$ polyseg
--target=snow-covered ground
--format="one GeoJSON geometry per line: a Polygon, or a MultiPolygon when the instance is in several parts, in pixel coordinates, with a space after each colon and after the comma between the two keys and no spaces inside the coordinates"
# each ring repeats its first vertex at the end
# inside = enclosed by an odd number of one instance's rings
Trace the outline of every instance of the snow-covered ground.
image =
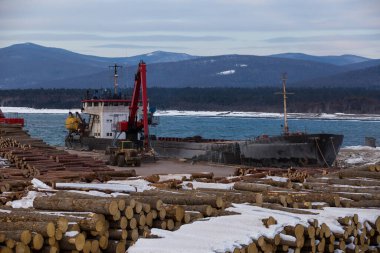
{"type": "Polygon", "coordinates": [[[373,147],[361,146],[346,146],[348,147],[341,148],[338,155],[337,159],[338,163],[339,164],[343,166],[348,167],[367,164],[371,164],[380,163],[380,147],[372,148],[373,147]]]}
{"type": "Polygon", "coordinates": [[[38,109],[26,107],[1,107],[2,112],[5,113],[22,113],[37,114],[35,113],[42,114],[44,113],[49,114],[68,114],[69,112],[73,112],[73,113],[77,112],[81,112],[81,110],[76,108],[77,109],[38,109]]]}
{"type": "MultiPolygon", "coordinates": [[[[284,114],[280,113],[254,112],[214,111],[191,111],[169,110],[158,110],[156,113],[157,116],[186,116],[209,117],[234,117],[257,118],[282,118],[284,114]]],[[[313,119],[336,120],[361,120],[380,121],[380,115],[376,114],[352,114],[336,113],[332,114],[318,113],[320,114],[312,113],[289,113],[288,117],[292,119],[313,119]]],[[[80,112],[80,109],[76,108],[70,109],[37,109],[25,107],[1,107],[1,110],[5,113],[41,113],[62,114],[66,114],[71,111],[72,112],[80,112]]]]}
{"type": "MultiPolygon", "coordinates": [[[[283,118],[283,113],[252,112],[244,112],[222,111],[186,111],[172,110],[162,111],[160,110],[156,112],[156,116],[186,116],[209,117],[234,117],[257,118],[283,118]]],[[[312,119],[335,120],[361,120],[380,121],[380,115],[374,114],[346,114],[340,113],[330,114],[320,113],[322,114],[310,113],[289,113],[287,118],[294,119],[312,119]]]]}

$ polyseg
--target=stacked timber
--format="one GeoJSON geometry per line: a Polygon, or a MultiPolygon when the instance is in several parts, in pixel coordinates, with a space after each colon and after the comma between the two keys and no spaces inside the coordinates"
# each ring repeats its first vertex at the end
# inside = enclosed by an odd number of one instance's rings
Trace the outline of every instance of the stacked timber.
{"type": "Polygon", "coordinates": [[[57,182],[79,181],[90,182],[96,180],[101,182],[113,179],[124,179],[128,177],[136,176],[135,170],[116,171],[107,167],[105,163],[99,160],[96,160],[91,157],[86,157],[70,154],[63,150],[59,150],[54,147],[48,145],[41,140],[33,138],[19,126],[13,125],[0,125],[0,158],[7,160],[8,165],[0,167],[0,204],[4,204],[9,201],[21,198],[26,191],[26,187],[29,187],[31,178],[37,178],[46,183],[53,185],[57,182]]]}
{"type": "Polygon", "coordinates": [[[94,196],[75,192],[58,191],[55,195],[35,198],[33,203],[34,209],[0,209],[0,248],[5,252],[27,252],[38,250],[49,252],[69,251],[91,252],[122,252],[135,243],[139,237],[151,237],[151,228],[171,230],[176,230],[182,225],[207,216],[218,215],[218,211],[223,212],[224,201],[218,197],[193,200],[194,196],[184,193],[182,197],[165,197],[157,191],[154,193],[129,196],[122,195],[114,198],[94,196]]]}
{"type": "MultiPolygon", "coordinates": [[[[359,220],[359,216],[355,214],[352,216],[346,216],[337,220],[341,227],[338,230],[335,225],[332,229],[324,223],[320,224],[317,219],[309,219],[309,225],[305,226],[300,224],[293,226],[285,226],[282,231],[272,236],[260,236],[247,245],[243,245],[235,248],[234,253],[268,252],[358,252],[379,252],[380,236],[380,217],[373,223],[366,221],[362,224],[359,220]]],[[[270,216],[262,222],[268,226],[276,224],[276,220],[270,216]]]]}

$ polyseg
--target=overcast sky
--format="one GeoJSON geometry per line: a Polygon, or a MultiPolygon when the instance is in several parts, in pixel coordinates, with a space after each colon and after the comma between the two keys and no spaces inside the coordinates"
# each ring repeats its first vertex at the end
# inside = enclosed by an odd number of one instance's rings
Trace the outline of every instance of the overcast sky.
{"type": "Polygon", "coordinates": [[[331,55],[354,54],[372,58],[380,58],[380,0],[139,0],[0,0],[0,48],[18,43],[31,42],[51,47],[58,47],[84,54],[103,56],[130,56],[159,50],[185,53],[196,55],[245,54],[254,55],[265,55],[289,52],[298,52],[316,55],[331,55]]]}

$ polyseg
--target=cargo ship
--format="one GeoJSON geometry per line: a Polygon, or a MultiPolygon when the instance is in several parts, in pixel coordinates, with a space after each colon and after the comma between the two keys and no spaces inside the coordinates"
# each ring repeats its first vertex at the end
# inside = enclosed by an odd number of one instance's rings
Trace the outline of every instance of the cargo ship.
{"type": "Polygon", "coordinates": [[[283,89],[282,93],[284,101],[284,122],[283,133],[278,136],[271,136],[263,135],[251,140],[224,140],[204,139],[200,136],[182,138],[160,137],[149,135],[149,126],[156,124],[154,111],[150,110],[147,96],[146,77],[146,66],[144,62],[140,62],[135,77],[135,83],[132,98],[128,99],[120,95],[117,90],[118,66],[114,65],[114,92],[86,94],[86,98],[82,100],[82,114],[70,115],[66,120],[66,127],[69,131],[65,141],[67,147],[105,150],[109,146],[115,146],[121,140],[132,140],[140,149],[152,149],[159,157],[174,158],[182,158],[194,161],[204,161],[227,164],[238,164],[254,166],[279,167],[302,166],[319,166],[328,167],[332,166],[343,142],[343,135],[323,133],[314,134],[302,133],[293,133],[288,130],[286,107],[286,75],[283,75],[283,89]]]}

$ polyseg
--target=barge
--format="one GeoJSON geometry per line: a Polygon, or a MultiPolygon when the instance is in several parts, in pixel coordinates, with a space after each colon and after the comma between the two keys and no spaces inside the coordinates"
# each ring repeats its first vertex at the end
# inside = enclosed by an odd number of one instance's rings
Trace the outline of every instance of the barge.
{"type": "Polygon", "coordinates": [[[131,140],[140,148],[152,148],[158,157],[175,158],[182,158],[197,161],[204,161],[227,164],[238,164],[254,166],[288,167],[293,166],[323,166],[328,167],[332,166],[343,142],[343,135],[324,133],[311,134],[305,133],[291,133],[288,128],[286,109],[286,75],[283,76],[283,90],[282,94],[284,99],[284,127],[282,135],[276,136],[268,136],[264,135],[251,140],[216,140],[204,139],[199,136],[187,138],[180,138],[160,137],[149,135],[148,126],[156,123],[153,111],[149,110],[146,88],[146,74],[145,63],[141,62],[135,77],[135,85],[132,99],[121,98],[117,91],[118,66],[114,65],[114,93],[86,95],[86,99],[82,100],[82,114],[70,115],[66,121],[66,127],[69,131],[66,141],[66,146],[71,148],[76,147],[91,149],[105,150],[109,146],[116,146],[120,140],[131,140]],[[139,99],[141,87],[143,98],[139,99]],[[87,116],[87,123],[84,117],[87,116]]]}

